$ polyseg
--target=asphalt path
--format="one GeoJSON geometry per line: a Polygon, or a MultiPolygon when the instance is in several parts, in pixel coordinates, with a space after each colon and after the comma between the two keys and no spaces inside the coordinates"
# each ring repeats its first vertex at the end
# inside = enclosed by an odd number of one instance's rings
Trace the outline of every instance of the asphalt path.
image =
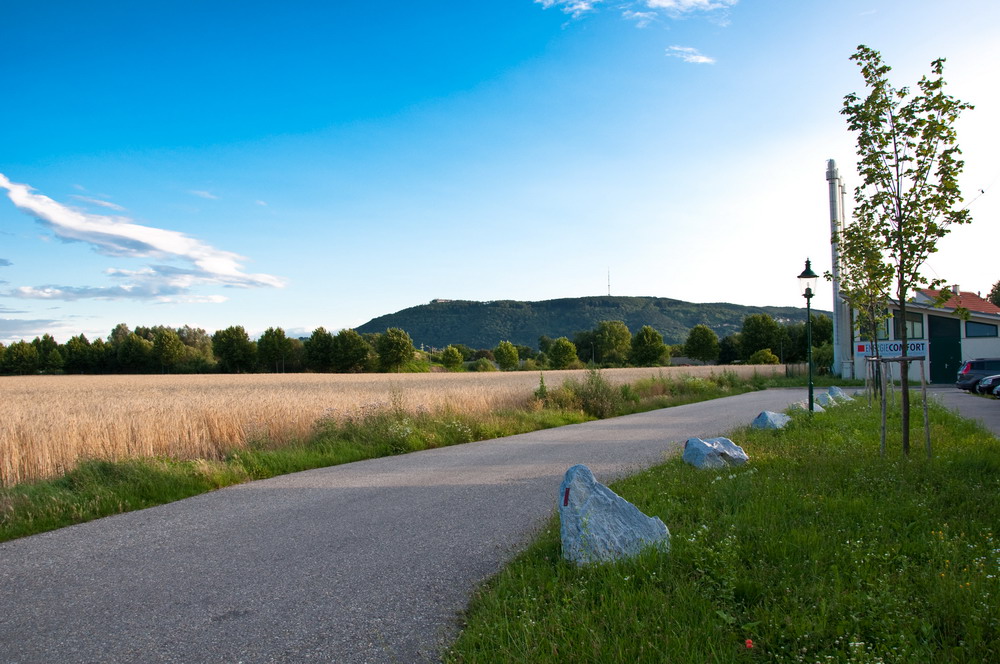
{"type": "Polygon", "coordinates": [[[804,388],[749,393],[729,398],[481,442],[303,472],[237,486],[177,502],[0,544],[0,661],[13,663],[138,662],[274,662],[413,663],[437,661],[441,648],[458,633],[459,616],[477,586],[496,572],[533,537],[555,510],[559,484],[567,467],[584,462],[604,482],[662,461],[691,436],[711,437],[749,423],[762,410],[779,411],[806,396],[804,388]]]}

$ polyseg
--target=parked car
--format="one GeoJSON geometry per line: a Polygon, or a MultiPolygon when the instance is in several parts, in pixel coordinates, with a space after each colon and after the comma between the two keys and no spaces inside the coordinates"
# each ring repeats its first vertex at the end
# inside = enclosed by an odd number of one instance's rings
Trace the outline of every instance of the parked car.
{"type": "Polygon", "coordinates": [[[979,358],[965,361],[958,373],[956,383],[956,388],[973,392],[979,381],[988,376],[1000,374],[1000,358],[979,358]]]}
{"type": "Polygon", "coordinates": [[[975,391],[980,394],[989,395],[993,395],[998,387],[1000,387],[1000,374],[996,375],[988,376],[978,382],[975,387],[975,391]]]}

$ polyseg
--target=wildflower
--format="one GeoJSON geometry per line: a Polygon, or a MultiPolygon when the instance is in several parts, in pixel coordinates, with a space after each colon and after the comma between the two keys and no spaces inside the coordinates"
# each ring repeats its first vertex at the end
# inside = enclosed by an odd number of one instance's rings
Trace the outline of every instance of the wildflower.
{"type": "Polygon", "coordinates": [[[748,649],[752,649],[753,647],[753,641],[750,639],[746,639],[745,644],[746,648],[748,649]]]}

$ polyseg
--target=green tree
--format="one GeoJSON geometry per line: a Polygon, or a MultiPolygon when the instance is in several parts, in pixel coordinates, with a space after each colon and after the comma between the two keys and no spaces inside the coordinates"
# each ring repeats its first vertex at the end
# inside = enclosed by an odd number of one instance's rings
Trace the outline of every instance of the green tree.
{"type": "Polygon", "coordinates": [[[91,373],[95,371],[95,361],[93,349],[88,339],[84,334],[80,334],[69,339],[64,346],[64,369],[67,373],[82,374],[91,373]]]}
{"type": "Polygon", "coordinates": [[[118,344],[116,353],[119,370],[126,373],[145,373],[149,371],[152,364],[153,357],[152,353],[153,343],[141,337],[132,331],[127,337],[118,344]]]}
{"type": "Polygon", "coordinates": [[[115,370],[117,361],[114,348],[102,338],[98,337],[91,344],[91,355],[93,362],[93,370],[98,373],[109,373],[115,370]]]}
{"type": "Polygon", "coordinates": [[[597,364],[596,339],[596,334],[594,330],[588,330],[575,333],[572,342],[575,346],[577,350],[578,359],[585,363],[597,364]]]}
{"type": "Polygon", "coordinates": [[[37,348],[31,343],[22,340],[13,343],[8,346],[4,355],[4,369],[6,373],[22,375],[29,375],[37,373],[40,366],[37,348]]]}
{"type": "Polygon", "coordinates": [[[59,343],[49,334],[44,334],[40,337],[36,337],[32,342],[32,344],[36,349],[36,351],[40,360],[50,353],[54,350],[58,349],[59,343]]]}
{"type": "Polygon", "coordinates": [[[669,364],[669,352],[661,334],[648,325],[644,325],[634,336],[631,340],[631,346],[629,358],[632,365],[637,366],[659,366],[669,364]]]}
{"type": "MultiPolygon", "coordinates": [[[[902,321],[906,318],[907,304],[915,289],[924,286],[936,288],[944,282],[939,279],[929,280],[921,274],[922,265],[937,248],[937,242],[949,232],[951,225],[969,223],[971,219],[967,209],[956,207],[963,200],[957,179],[964,167],[957,141],[955,125],[961,113],[973,107],[944,93],[943,58],[931,62],[931,77],[921,77],[916,94],[906,87],[897,89],[888,80],[889,67],[878,52],[862,44],[851,57],[860,67],[868,92],[864,99],[853,93],[845,96],[842,112],[857,139],[858,171],[862,182],[855,190],[854,226],[859,230],[854,234],[842,233],[841,246],[847,245],[860,234],[867,235],[874,250],[867,258],[882,257],[883,267],[874,272],[878,277],[891,268],[895,299],[902,321]]],[[[908,456],[910,407],[908,371],[901,371],[901,406],[902,450],[908,456]]],[[[905,326],[901,326],[902,356],[908,356],[905,326]]]]}
{"type": "Polygon", "coordinates": [[[747,359],[758,350],[769,349],[773,352],[782,350],[783,331],[781,327],[770,315],[762,313],[748,315],[744,320],[740,335],[743,357],[747,359]]]}
{"type": "Polygon", "coordinates": [[[684,347],[684,354],[693,359],[713,363],[720,357],[720,341],[715,331],[702,323],[693,327],[688,334],[684,347]]]}
{"type": "Polygon", "coordinates": [[[283,329],[279,327],[270,327],[262,334],[257,343],[257,352],[260,363],[269,370],[273,367],[275,373],[284,372],[286,362],[292,350],[292,342],[286,335],[283,329]]]}
{"type": "Polygon", "coordinates": [[[44,373],[53,374],[62,371],[64,360],[63,354],[59,350],[59,344],[50,334],[45,334],[41,337],[36,337],[31,343],[35,347],[38,360],[38,368],[44,373]]]}
{"type": "Polygon", "coordinates": [[[155,333],[152,348],[152,356],[159,365],[162,371],[168,373],[175,369],[180,362],[184,359],[186,347],[178,334],[173,329],[160,327],[155,333]]]}
{"type": "Polygon", "coordinates": [[[212,337],[213,352],[218,361],[220,370],[226,373],[240,373],[249,371],[254,367],[256,359],[256,346],[250,339],[243,326],[232,326],[223,330],[216,331],[212,337]]]}
{"type": "Polygon", "coordinates": [[[747,362],[752,365],[756,365],[760,364],[767,365],[779,364],[779,358],[772,352],[768,349],[765,348],[757,351],[750,355],[747,362]]]}
{"type": "Polygon", "coordinates": [[[719,341],[719,355],[718,360],[719,364],[732,364],[740,361],[743,357],[742,348],[741,337],[740,333],[736,333],[725,336],[719,341]]]}
{"type": "Polygon", "coordinates": [[[328,372],[333,370],[334,360],[334,336],[323,327],[317,327],[305,343],[305,356],[306,366],[311,370],[321,372],[328,372]]]}
{"type": "Polygon", "coordinates": [[[125,340],[132,331],[126,323],[119,323],[113,329],[108,338],[107,342],[117,349],[117,346],[125,340]]]}
{"type": "Polygon", "coordinates": [[[388,328],[386,332],[379,336],[376,345],[380,369],[387,372],[399,371],[404,366],[413,359],[415,351],[411,337],[403,330],[399,328],[388,328]]]}
{"type": "Polygon", "coordinates": [[[458,369],[462,366],[464,359],[460,350],[453,345],[448,345],[441,354],[441,362],[446,368],[453,371],[458,369]]]}
{"type": "Polygon", "coordinates": [[[1000,307],[1000,281],[997,281],[993,286],[987,297],[988,300],[996,306],[1000,307]]]}
{"type": "Polygon", "coordinates": [[[494,356],[501,370],[506,371],[510,371],[516,369],[519,364],[519,355],[516,347],[510,341],[501,341],[493,351],[494,356]]]}
{"type": "Polygon", "coordinates": [[[343,329],[333,338],[333,364],[334,370],[340,373],[360,373],[371,369],[373,349],[370,344],[358,333],[352,329],[343,329]]]}
{"type": "Polygon", "coordinates": [[[597,362],[606,365],[622,366],[626,363],[631,349],[632,335],[623,321],[600,321],[594,331],[594,348],[597,362]]]}
{"type": "Polygon", "coordinates": [[[815,346],[821,346],[827,344],[832,344],[833,338],[833,324],[832,319],[824,314],[812,315],[812,338],[815,346]]]}
{"type": "Polygon", "coordinates": [[[577,359],[577,347],[566,337],[560,337],[549,344],[548,357],[551,368],[556,369],[564,369],[569,368],[577,359]]]}

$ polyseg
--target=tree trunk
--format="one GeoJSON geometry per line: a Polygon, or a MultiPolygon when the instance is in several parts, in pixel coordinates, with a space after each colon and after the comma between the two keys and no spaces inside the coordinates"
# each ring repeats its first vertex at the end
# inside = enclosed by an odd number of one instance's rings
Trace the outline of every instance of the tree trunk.
{"type": "MultiPolygon", "coordinates": [[[[902,448],[904,456],[908,457],[910,449],[909,440],[910,405],[909,394],[909,363],[904,360],[901,364],[901,409],[902,431],[902,448]]],[[[901,357],[908,357],[908,341],[905,296],[901,295],[899,301],[901,357]]]]}

